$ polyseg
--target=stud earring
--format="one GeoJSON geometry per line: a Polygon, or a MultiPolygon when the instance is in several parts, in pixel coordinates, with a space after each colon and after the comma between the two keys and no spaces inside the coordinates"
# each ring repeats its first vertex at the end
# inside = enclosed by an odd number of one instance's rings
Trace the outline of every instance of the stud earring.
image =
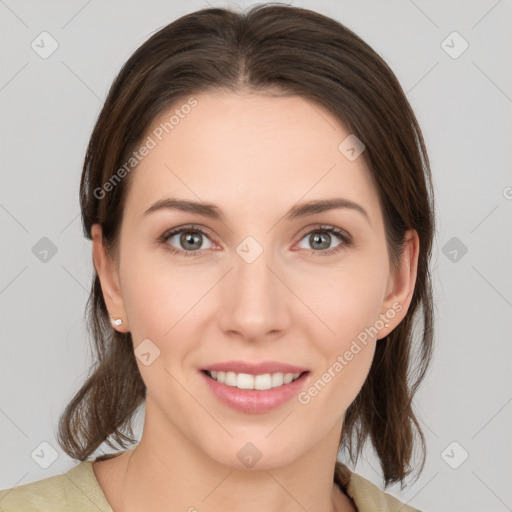
{"type": "Polygon", "coordinates": [[[115,328],[116,327],[122,324],[122,320],[121,318],[115,319],[110,314],[109,316],[111,325],[115,328]]]}

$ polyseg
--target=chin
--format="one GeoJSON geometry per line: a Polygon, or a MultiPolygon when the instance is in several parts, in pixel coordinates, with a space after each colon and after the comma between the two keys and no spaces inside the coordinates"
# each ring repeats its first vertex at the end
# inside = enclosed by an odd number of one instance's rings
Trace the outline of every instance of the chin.
{"type": "MultiPolygon", "coordinates": [[[[264,438],[269,433],[267,432],[251,441],[251,436],[244,435],[242,440],[233,439],[223,444],[217,444],[212,451],[208,450],[212,459],[219,464],[238,470],[267,470],[279,468],[287,465],[293,462],[301,454],[296,451],[297,446],[304,447],[304,441],[298,440],[288,445],[284,444],[278,437],[272,440],[264,438]]],[[[288,436],[288,442],[292,441],[288,436]]]]}

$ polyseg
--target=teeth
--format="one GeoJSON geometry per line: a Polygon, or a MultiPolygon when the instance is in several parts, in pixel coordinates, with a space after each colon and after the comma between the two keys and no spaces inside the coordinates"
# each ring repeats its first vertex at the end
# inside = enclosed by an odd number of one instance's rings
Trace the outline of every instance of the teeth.
{"type": "Polygon", "coordinates": [[[265,390],[281,386],[281,385],[289,383],[297,379],[300,375],[300,373],[279,373],[254,375],[242,373],[215,371],[209,371],[208,373],[213,379],[232,387],[236,387],[240,389],[246,389],[265,390]]]}

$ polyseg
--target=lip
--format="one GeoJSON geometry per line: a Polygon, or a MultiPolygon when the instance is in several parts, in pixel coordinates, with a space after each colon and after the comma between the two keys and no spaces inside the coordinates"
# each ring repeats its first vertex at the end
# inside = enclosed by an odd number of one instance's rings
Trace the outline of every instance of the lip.
{"type": "MultiPolygon", "coordinates": [[[[280,407],[297,395],[306,384],[310,377],[310,371],[303,372],[296,380],[278,387],[265,390],[253,390],[241,389],[223,384],[210,377],[204,370],[203,370],[199,372],[209,389],[218,400],[222,403],[237,411],[245,413],[264,413],[280,407]]],[[[275,372],[265,372],[268,373],[277,373],[275,372]]],[[[298,372],[288,372],[291,373],[300,373],[298,372]]],[[[251,374],[257,374],[257,372],[251,374]]]]}
{"type": "Polygon", "coordinates": [[[213,364],[202,368],[202,370],[215,371],[223,371],[225,372],[232,371],[236,373],[243,373],[255,375],[270,373],[302,373],[310,370],[309,369],[285,363],[274,361],[266,361],[257,363],[242,361],[238,361],[232,360],[213,364]]]}

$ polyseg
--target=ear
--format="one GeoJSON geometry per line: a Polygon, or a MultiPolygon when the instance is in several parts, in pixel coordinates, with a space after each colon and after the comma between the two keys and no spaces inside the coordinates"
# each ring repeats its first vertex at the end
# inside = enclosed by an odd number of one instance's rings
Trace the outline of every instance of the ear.
{"type": "Polygon", "coordinates": [[[109,314],[117,319],[122,318],[122,324],[113,328],[120,332],[129,332],[129,326],[124,303],[121,291],[119,275],[116,263],[107,253],[100,224],[93,224],[91,228],[91,233],[93,245],[92,253],[94,266],[99,277],[104,298],[109,314]]]}
{"type": "Polygon", "coordinates": [[[402,320],[407,313],[414,292],[417,274],[418,259],[419,253],[419,238],[416,230],[410,229],[405,233],[405,245],[400,259],[399,268],[395,271],[391,272],[388,280],[386,293],[379,318],[383,321],[384,327],[380,330],[376,339],[381,339],[388,335],[402,320]]]}

